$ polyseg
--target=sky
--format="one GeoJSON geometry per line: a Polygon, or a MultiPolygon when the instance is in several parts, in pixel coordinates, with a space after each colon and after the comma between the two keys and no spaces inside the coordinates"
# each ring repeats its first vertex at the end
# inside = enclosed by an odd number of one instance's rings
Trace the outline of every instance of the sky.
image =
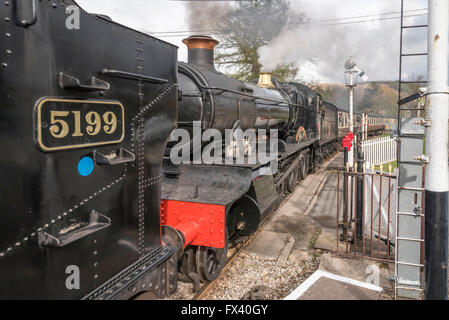
{"type": "MultiPolygon", "coordinates": [[[[344,82],[344,63],[349,56],[367,73],[371,80],[398,80],[400,25],[399,19],[392,19],[400,10],[400,0],[290,0],[293,11],[305,13],[313,22],[313,26],[306,28],[300,27],[287,30],[274,39],[267,47],[264,58],[268,61],[276,59],[297,64],[300,68],[299,79],[304,81],[335,82],[339,83],[344,82]],[[378,20],[359,23],[346,23],[360,20],[378,20]],[[388,18],[379,22],[378,18],[388,18]],[[349,17],[353,19],[341,20],[349,17]]],[[[187,5],[186,1],[154,0],[76,0],[87,12],[106,14],[119,23],[153,35],[178,46],[180,61],[186,61],[187,52],[182,40],[190,30],[187,5]],[[172,32],[181,31],[186,33],[180,36],[162,32],[172,32]]],[[[426,33],[424,29],[407,31],[404,35],[404,51],[409,52],[426,52],[426,33]]],[[[427,7],[427,0],[407,0],[405,9],[411,17],[406,19],[406,23],[420,24],[427,22],[426,11],[416,11],[427,7]]],[[[426,75],[426,59],[422,58],[405,58],[403,77],[409,79],[417,75],[426,75]]]]}

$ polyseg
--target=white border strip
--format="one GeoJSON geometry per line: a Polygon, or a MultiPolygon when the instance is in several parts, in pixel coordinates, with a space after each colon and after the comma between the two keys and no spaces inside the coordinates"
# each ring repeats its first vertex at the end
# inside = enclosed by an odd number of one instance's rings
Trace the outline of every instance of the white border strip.
{"type": "Polygon", "coordinates": [[[382,288],[369,283],[362,282],[345,277],[326,272],[321,270],[317,270],[305,281],[289,295],[283,300],[296,300],[300,297],[314,284],[322,277],[324,277],[338,281],[350,284],[356,286],[380,292],[382,291],[382,288]]]}

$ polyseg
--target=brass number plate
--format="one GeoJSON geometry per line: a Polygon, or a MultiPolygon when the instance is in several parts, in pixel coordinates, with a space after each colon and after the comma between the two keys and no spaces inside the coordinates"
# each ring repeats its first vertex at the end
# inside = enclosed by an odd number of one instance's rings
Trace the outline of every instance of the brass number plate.
{"type": "Polygon", "coordinates": [[[37,107],[37,138],[40,148],[45,151],[51,151],[72,149],[90,147],[109,144],[114,144],[122,142],[124,138],[124,108],[121,103],[114,101],[77,100],[45,98],[39,101],[37,107]]]}

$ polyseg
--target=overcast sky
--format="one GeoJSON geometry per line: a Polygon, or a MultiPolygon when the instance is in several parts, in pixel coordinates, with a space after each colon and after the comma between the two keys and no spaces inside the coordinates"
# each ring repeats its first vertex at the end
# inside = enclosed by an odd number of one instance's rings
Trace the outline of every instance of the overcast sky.
{"type": "MultiPolygon", "coordinates": [[[[291,34],[297,35],[297,44],[287,51],[295,52],[284,57],[300,65],[300,78],[308,81],[317,80],[324,82],[343,82],[343,66],[346,58],[352,56],[356,62],[369,75],[371,80],[394,80],[398,78],[399,45],[399,19],[391,19],[392,13],[400,11],[400,0],[290,0],[295,11],[306,13],[314,21],[370,16],[355,20],[375,20],[381,18],[389,18],[385,20],[317,27],[305,29],[290,30],[291,34]],[[315,64],[308,62],[312,58],[315,64]],[[388,12],[391,15],[381,15],[388,12]]],[[[189,31],[189,26],[185,1],[155,0],[76,0],[87,11],[109,15],[113,20],[136,29],[147,32],[189,31]]],[[[405,51],[426,52],[426,30],[416,30],[405,35],[405,51]]],[[[425,73],[426,67],[424,58],[411,58],[404,66],[404,77],[425,73]]],[[[406,0],[408,15],[422,15],[426,11],[415,11],[427,7],[427,0],[406,0]]],[[[178,46],[180,60],[186,60],[186,49],[181,41],[186,35],[175,37],[158,34],[157,36],[178,46]]],[[[414,16],[405,21],[409,23],[426,23],[427,16],[414,16]]],[[[332,23],[355,21],[351,20],[339,20],[332,23]]],[[[276,40],[282,44],[282,37],[276,40]]]]}

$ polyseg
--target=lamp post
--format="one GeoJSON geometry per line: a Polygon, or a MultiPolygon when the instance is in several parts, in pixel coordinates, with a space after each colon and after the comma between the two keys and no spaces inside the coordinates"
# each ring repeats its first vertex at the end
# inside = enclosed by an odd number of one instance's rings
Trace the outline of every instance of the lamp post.
{"type": "MultiPolygon", "coordinates": [[[[358,77],[361,77],[363,81],[367,81],[368,77],[365,72],[360,69],[351,58],[346,61],[344,68],[348,71],[345,72],[345,79],[346,87],[349,87],[350,91],[349,104],[350,109],[349,112],[349,128],[350,132],[354,133],[354,115],[353,117],[354,109],[354,89],[357,85],[357,81],[358,77]]],[[[348,160],[350,168],[352,168],[354,163],[354,152],[352,148],[348,155],[348,160]]],[[[354,135],[354,139],[353,143],[354,147],[356,143],[356,135],[354,135]]]]}
{"type": "MultiPolygon", "coordinates": [[[[345,72],[346,86],[347,88],[348,86],[350,91],[349,100],[349,130],[350,132],[354,132],[354,118],[353,114],[354,110],[353,110],[354,88],[356,87],[357,83],[357,71],[353,70],[352,66],[348,71],[345,72]]],[[[354,162],[354,154],[353,149],[352,147],[348,154],[348,159],[349,165],[352,169],[354,162]]],[[[355,146],[355,141],[356,137],[354,135],[354,141],[353,146],[355,146]]]]}

